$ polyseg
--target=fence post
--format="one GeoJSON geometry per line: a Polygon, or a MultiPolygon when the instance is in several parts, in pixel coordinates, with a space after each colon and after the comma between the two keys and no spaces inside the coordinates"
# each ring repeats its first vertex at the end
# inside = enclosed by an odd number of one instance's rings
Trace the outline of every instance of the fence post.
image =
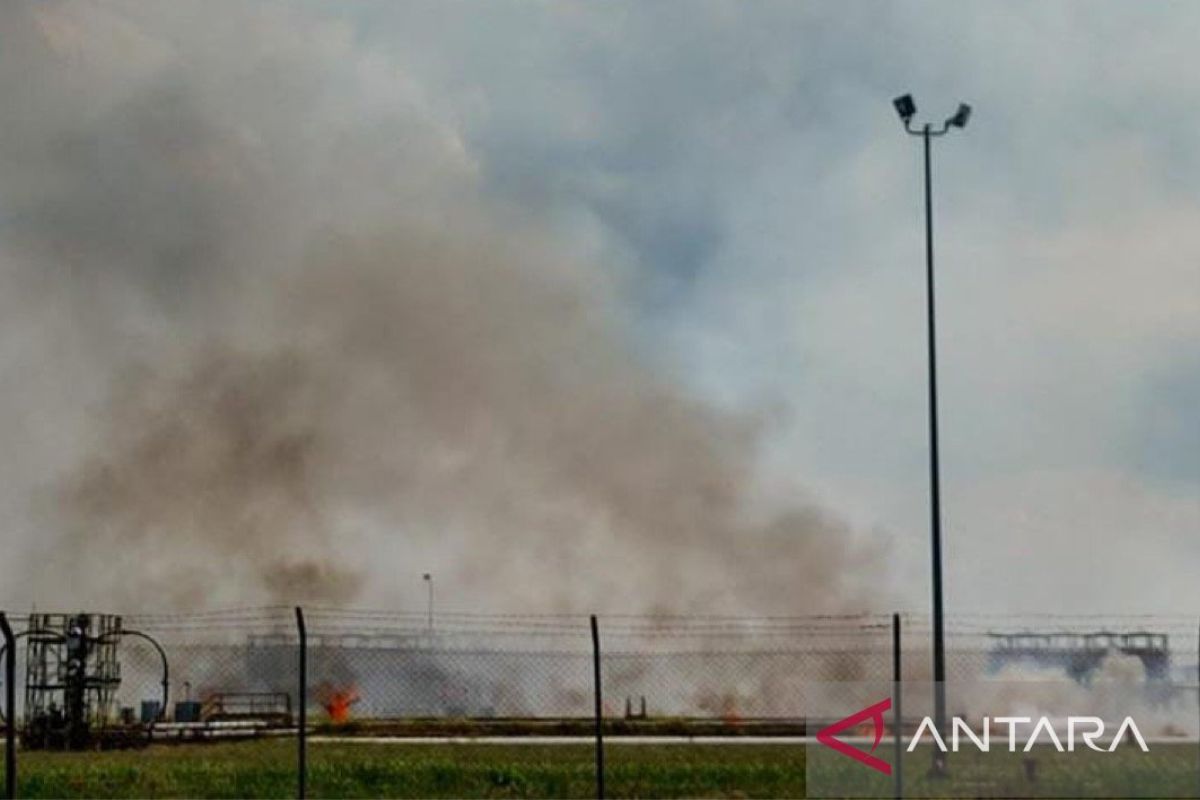
{"type": "Polygon", "coordinates": [[[0,610],[0,632],[3,636],[5,644],[4,664],[5,686],[5,797],[11,799],[17,797],[16,786],[17,771],[15,733],[16,725],[15,683],[16,663],[16,640],[6,614],[0,610]]]}
{"type": "Polygon", "coordinates": [[[297,796],[302,800],[306,797],[307,785],[307,634],[302,607],[298,606],[294,608],[299,637],[298,730],[298,773],[297,796]]]}
{"type": "Polygon", "coordinates": [[[595,736],[596,785],[597,799],[602,800],[605,796],[605,788],[604,781],[605,775],[604,762],[602,693],[601,678],[601,652],[597,617],[593,614],[590,618],[591,633],[593,649],[594,696],[595,736]]]}
{"type": "Polygon", "coordinates": [[[902,711],[902,676],[901,621],[899,613],[894,613],[892,619],[892,661],[893,683],[892,691],[893,703],[893,723],[894,757],[893,771],[894,797],[898,799],[903,797],[903,756],[902,733],[903,716],[902,711]]]}

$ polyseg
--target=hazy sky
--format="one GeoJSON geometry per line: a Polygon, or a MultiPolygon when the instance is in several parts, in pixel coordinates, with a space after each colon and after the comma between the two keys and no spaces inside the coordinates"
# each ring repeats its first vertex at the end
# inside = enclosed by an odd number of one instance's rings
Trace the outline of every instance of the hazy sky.
{"type": "MultiPolygon", "coordinates": [[[[344,82],[354,101],[319,114],[368,115],[380,81],[402,84],[403,101],[452,145],[453,171],[470,173],[471,202],[485,203],[541,230],[612,277],[627,334],[641,357],[709,404],[760,420],[760,491],[774,499],[804,493],[888,548],[889,577],[909,609],[926,608],[928,541],[923,249],[920,141],[904,135],[890,102],[911,91],[922,118],[940,122],[963,100],[975,108],[969,126],[936,141],[934,157],[947,594],[956,610],[1195,611],[1200,600],[1200,158],[1195,144],[1200,125],[1200,7],[1193,3],[1065,2],[677,2],[447,2],[310,3],[278,15],[269,4],[172,4],[144,19],[138,5],[54,4],[56,48],[129,52],[130,71],[187,70],[247,40],[229,33],[250,7],[264,38],[321,43],[313,72],[294,79],[344,82]]],[[[38,75],[8,75],[5,92],[33,91],[38,75]]],[[[262,107],[273,103],[270,82],[247,97],[262,107]]],[[[6,430],[29,428],[12,400],[6,430]]],[[[304,140],[304,114],[279,136],[304,140]]],[[[21,227],[10,207],[0,240],[21,227]]],[[[85,91],[70,102],[105,104],[85,91]]]]}
{"type": "Polygon", "coordinates": [[[832,506],[896,539],[895,553],[917,582],[924,576],[927,520],[920,149],[899,127],[889,100],[912,91],[923,118],[941,121],[963,100],[976,109],[968,128],[936,142],[935,172],[942,383],[947,579],[951,599],[979,607],[1191,610],[1200,598],[1200,421],[1200,160],[1194,139],[1200,127],[1199,9],[1186,3],[668,3],[369,4],[352,8],[363,43],[394,56],[456,124],[482,167],[488,191],[544,215],[615,256],[634,276],[632,295],[646,351],[720,402],[778,409],[784,420],[767,456],[779,473],[818,490],[832,506]]]}
{"type": "Polygon", "coordinates": [[[767,456],[774,469],[820,491],[836,509],[896,540],[895,553],[916,580],[924,576],[926,508],[923,262],[918,141],[902,135],[889,100],[911,90],[923,117],[940,122],[963,100],[975,107],[971,125],[936,143],[935,166],[948,592],[959,600],[970,586],[976,607],[1191,609],[1200,598],[1193,576],[1200,565],[1200,153],[1200,78],[1194,45],[1200,35],[1200,10],[1191,5],[1076,2],[925,2],[581,4],[502,4],[360,5],[352,15],[365,43],[393,55],[455,120],[484,171],[486,189],[598,241],[632,273],[644,348],[721,403],[776,408],[783,420],[767,456]]]}

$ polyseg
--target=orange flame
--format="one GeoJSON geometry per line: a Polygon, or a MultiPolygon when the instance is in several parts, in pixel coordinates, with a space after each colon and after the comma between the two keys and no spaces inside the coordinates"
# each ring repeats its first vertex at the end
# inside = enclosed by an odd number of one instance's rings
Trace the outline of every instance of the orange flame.
{"type": "Polygon", "coordinates": [[[358,702],[361,698],[356,688],[352,686],[340,689],[327,684],[323,684],[317,688],[316,697],[328,715],[331,722],[335,724],[342,724],[349,720],[351,706],[358,702]]]}
{"type": "Polygon", "coordinates": [[[737,708],[737,703],[735,697],[728,696],[724,698],[721,716],[724,723],[729,726],[737,726],[741,724],[742,718],[737,708]]]}

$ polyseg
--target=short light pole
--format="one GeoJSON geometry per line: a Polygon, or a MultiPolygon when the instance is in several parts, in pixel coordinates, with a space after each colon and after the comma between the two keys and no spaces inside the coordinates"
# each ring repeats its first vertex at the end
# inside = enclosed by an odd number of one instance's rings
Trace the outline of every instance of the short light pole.
{"type": "MultiPolygon", "coordinates": [[[[933,598],[933,650],[934,722],[940,735],[945,736],[946,709],[940,492],[940,470],[939,459],[934,268],[932,213],[931,138],[943,136],[953,127],[964,128],[971,114],[971,106],[960,103],[956,113],[935,129],[929,122],[915,129],[911,123],[917,108],[911,95],[906,94],[892,101],[908,133],[923,138],[926,254],[928,378],[929,412],[932,582],[933,598]]],[[[934,747],[934,772],[941,775],[945,768],[945,755],[934,747]]]]}
{"type": "Polygon", "coordinates": [[[424,573],[422,577],[427,585],[427,626],[429,634],[432,636],[434,629],[434,591],[433,578],[431,573],[424,573]]]}

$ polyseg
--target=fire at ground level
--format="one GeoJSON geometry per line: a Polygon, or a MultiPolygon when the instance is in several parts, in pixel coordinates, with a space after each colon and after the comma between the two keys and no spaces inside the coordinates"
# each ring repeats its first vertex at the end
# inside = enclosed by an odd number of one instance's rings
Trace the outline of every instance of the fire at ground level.
{"type": "MultiPolygon", "coordinates": [[[[150,741],[251,736],[294,728],[298,715],[298,641],[287,633],[234,636],[223,640],[159,644],[154,638],[126,626],[120,617],[89,614],[40,614],[31,616],[25,631],[24,706],[17,711],[23,742],[29,748],[70,749],[136,746],[150,741]]],[[[320,729],[377,736],[573,736],[590,734],[593,696],[590,653],[528,645],[504,649],[451,646],[425,632],[382,635],[363,633],[311,637],[307,648],[309,721],[320,729]]],[[[604,715],[610,736],[804,736],[831,717],[817,713],[805,695],[807,681],[880,681],[886,674],[890,655],[827,640],[817,646],[746,650],[628,650],[606,653],[604,661],[604,715]]],[[[1113,654],[1140,661],[1142,677],[1128,688],[1152,707],[1195,704],[1195,688],[1173,682],[1167,636],[1149,632],[1083,634],[992,634],[988,650],[965,654],[959,663],[963,674],[988,675],[1025,667],[1069,677],[1073,683],[1085,687],[1113,654]]]]}

